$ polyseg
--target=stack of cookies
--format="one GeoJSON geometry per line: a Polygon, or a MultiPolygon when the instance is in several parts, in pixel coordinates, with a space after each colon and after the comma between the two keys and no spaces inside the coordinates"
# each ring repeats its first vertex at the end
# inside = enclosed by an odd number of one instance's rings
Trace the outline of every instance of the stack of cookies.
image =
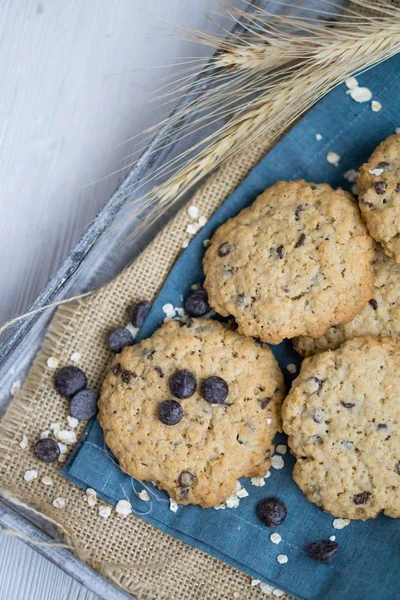
{"type": "Polygon", "coordinates": [[[217,229],[204,256],[205,286],[191,306],[209,305],[221,316],[234,318],[229,325],[201,317],[163,325],[150,339],[124,349],[114,359],[104,382],[99,404],[99,416],[106,442],[118,459],[123,470],[141,480],[153,481],[178,503],[217,506],[233,493],[238,477],[263,477],[270,467],[275,433],[283,428],[289,437],[289,446],[297,459],[293,477],[310,500],[337,517],[363,519],[374,517],[383,510],[389,517],[400,517],[400,134],[383,141],[360,171],[358,204],[351,193],[304,181],[278,182],[258,197],[254,203],[217,229]],[[306,358],[286,400],[282,373],[267,343],[277,344],[291,338],[297,351],[306,358]]]}

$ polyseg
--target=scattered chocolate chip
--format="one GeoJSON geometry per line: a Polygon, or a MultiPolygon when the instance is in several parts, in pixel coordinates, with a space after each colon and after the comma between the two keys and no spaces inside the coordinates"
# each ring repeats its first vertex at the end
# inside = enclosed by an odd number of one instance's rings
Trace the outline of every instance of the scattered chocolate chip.
{"type": "Polygon", "coordinates": [[[326,564],[330,564],[336,555],[338,551],[338,544],[336,541],[328,540],[322,540],[311,543],[306,549],[309,555],[312,559],[326,564]]]}
{"type": "Polygon", "coordinates": [[[385,161],[380,161],[375,167],[375,169],[381,169],[385,170],[389,168],[387,167],[390,167],[390,165],[389,163],[385,161]]]}
{"type": "Polygon", "coordinates": [[[365,491],[360,493],[353,496],[353,502],[357,505],[363,505],[368,503],[371,495],[371,492],[365,491]]]}
{"type": "Polygon", "coordinates": [[[86,420],[92,417],[97,414],[98,410],[97,404],[99,396],[98,392],[94,390],[90,389],[84,389],[73,396],[71,400],[70,407],[70,411],[71,415],[79,420],[86,420]]]}
{"type": "Polygon", "coordinates": [[[116,376],[118,376],[121,370],[121,366],[120,363],[115,363],[117,364],[113,365],[112,369],[111,369],[113,374],[116,376]]]}
{"type": "Polygon", "coordinates": [[[375,183],[374,187],[377,194],[381,195],[385,193],[387,186],[388,185],[384,182],[380,181],[380,182],[375,183]]]}
{"type": "Polygon", "coordinates": [[[370,306],[375,310],[377,309],[378,305],[377,301],[374,299],[370,299],[369,302],[370,306]]]}
{"type": "Polygon", "coordinates": [[[359,197],[359,203],[369,207],[373,207],[373,203],[366,201],[363,197],[359,197]]]}
{"type": "Polygon", "coordinates": [[[355,405],[355,403],[346,402],[344,401],[340,401],[340,404],[347,409],[350,409],[354,407],[355,405]]]}
{"type": "Polygon", "coordinates": [[[183,410],[181,405],[177,401],[173,400],[166,400],[159,405],[158,410],[158,416],[161,422],[166,425],[171,426],[175,425],[180,422],[183,416],[183,410]]]}
{"type": "Polygon", "coordinates": [[[282,524],[285,519],[287,515],[287,510],[285,504],[279,499],[274,497],[270,497],[263,500],[258,504],[256,509],[257,515],[262,522],[269,527],[277,527],[282,524]]]}
{"type": "Polygon", "coordinates": [[[225,242],[219,247],[218,252],[218,256],[220,257],[224,257],[230,254],[231,250],[231,245],[227,242],[225,242]]]}
{"type": "Polygon", "coordinates": [[[190,471],[182,471],[179,476],[178,481],[179,485],[183,488],[187,488],[189,487],[193,484],[195,477],[190,471]]]}
{"type": "Polygon", "coordinates": [[[170,377],[169,382],[169,387],[172,394],[176,397],[180,399],[188,398],[192,396],[196,390],[197,385],[197,381],[195,375],[190,371],[185,369],[177,371],[170,377]]]}
{"type": "Polygon", "coordinates": [[[271,398],[264,398],[260,400],[262,410],[263,409],[264,409],[270,404],[271,400],[271,398]]]}
{"type": "Polygon", "coordinates": [[[281,245],[277,247],[276,252],[279,258],[281,259],[285,257],[286,255],[286,251],[285,253],[283,245],[281,245]]]}
{"type": "Polygon", "coordinates": [[[128,370],[124,370],[123,372],[122,370],[121,378],[124,383],[129,384],[133,376],[133,373],[128,370]]]}
{"type": "Polygon", "coordinates": [[[109,347],[112,351],[117,353],[121,352],[124,347],[133,345],[134,341],[132,334],[127,329],[123,328],[117,328],[109,335],[108,339],[108,343],[109,347]]]}
{"type": "Polygon", "coordinates": [[[318,408],[313,411],[312,415],[314,422],[319,424],[323,422],[324,420],[324,414],[322,409],[321,409],[318,408]]]}
{"type": "Polygon", "coordinates": [[[129,315],[133,326],[137,328],[143,327],[142,326],[150,311],[151,307],[151,303],[145,300],[139,302],[128,309],[129,315]]]}
{"type": "Polygon", "coordinates": [[[306,207],[308,205],[302,204],[298,206],[297,207],[295,211],[295,220],[299,220],[302,212],[306,207]]]}
{"type": "Polygon", "coordinates": [[[399,461],[396,466],[396,470],[397,474],[399,474],[400,476],[400,461],[399,461]]]}
{"type": "Polygon", "coordinates": [[[204,289],[200,289],[191,292],[185,299],[184,306],[186,313],[193,317],[198,317],[203,315],[210,311],[210,307],[208,303],[208,298],[207,293],[204,289]]]}
{"type": "Polygon", "coordinates": [[[296,248],[303,246],[305,242],[306,238],[305,234],[303,233],[302,233],[299,238],[295,245],[295,249],[296,248]]]}
{"type": "Polygon", "coordinates": [[[34,449],[34,453],[37,458],[42,461],[48,463],[53,462],[58,459],[60,455],[60,451],[59,447],[57,443],[54,439],[50,438],[44,438],[35,443],[34,449]]]}
{"type": "Polygon", "coordinates": [[[216,376],[212,376],[203,380],[201,387],[201,393],[204,399],[208,402],[212,404],[222,404],[226,399],[228,395],[229,390],[228,385],[225,380],[220,377],[216,376]]]}
{"type": "Polygon", "coordinates": [[[377,430],[383,430],[387,429],[387,424],[381,423],[377,425],[377,430]]]}
{"type": "Polygon", "coordinates": [[[154,366],[155,371],[159,374],[160,378],[164,378],[165,375],[163,370],[160,366],[156,366],[155,368],[154,366]]]}
{"type": "Polygon", "coordinates": [[[57,371],[54,378],[54,384],[57,391],[63,396],[70,397],[87,386],[87,379],[85,373],[77,367],[73,366],[66,366],[57,371]]]}

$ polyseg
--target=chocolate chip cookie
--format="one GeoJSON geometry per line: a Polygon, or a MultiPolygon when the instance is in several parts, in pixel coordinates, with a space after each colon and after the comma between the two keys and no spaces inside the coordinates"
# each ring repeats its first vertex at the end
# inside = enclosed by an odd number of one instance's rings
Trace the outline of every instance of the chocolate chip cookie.
{"type": "Polygon", "coordinates": [[[349,323],[331,327],[324,336],[316,339],[309,337],[302,336],[293,340],[294,348],[304,357],[311,356],[320,352],[337,349],[342,343],[355,337],[373,335],[377,336],[400,337],[400,265],[384,253],[381,247],[379,247],[372,265],[375,282],[370,299],[362,312],[349,323]]]}
{"type": "Polygon", "coordinates": [[[378,146],[371,156],[368,162],[361,167],[357,183],[360,190],[359,199],[360,209],[371,236],[376,240],[381,243],[386,254],[400,263],[400,133],[389,137],[378,146]]]}
{"type": "Polygon", "coordinates": [[[241,334],[258,338],[276,345],[284,339],[302,335],[318,337],[324,334],[331,326],[350,321],[360,312],[371,297],[373,278],[370,263],[374,255],[373,242],[368,234],[353,197],[343,190],[334,191],[329,185],[309,183],[302,181],[278,182],[258,197],[254,203],[216,230],[204,259],[205,284],[210,304],[222,316],[234,315],[241,334]]]}
{"type": "Polygon", "coordinates": [[[346,342],[337,350],[320,354],[304,360],[301,371],[282,407],[283,429],[289,436],[289,445],[297,460],[293,474],[296,482],[309,499],[336,517],[363,520],[376,517],[380,510],[393,519],[400,516],[400,340],[395,338],[360,337],[346,342]]]}
{"type": "Polygon", "coordinates": [[[156,331],[151,338],[124,349],[112,362],[103,384],[99,405],[99,420],[104,432],[106,442],[119,461],[122,470],[141,480],[153,481],[180,504],[199,504],[204,507],[217,506],[233,493],[238,477],[263,477],[270,467],[274,435],[280,428],[280,407],[284,394],[283,376],[273,355],[268,347],[250,338],[243,337],[223,324],[199,317],[184,325],[176,321],[169,322],[156,331]]]}

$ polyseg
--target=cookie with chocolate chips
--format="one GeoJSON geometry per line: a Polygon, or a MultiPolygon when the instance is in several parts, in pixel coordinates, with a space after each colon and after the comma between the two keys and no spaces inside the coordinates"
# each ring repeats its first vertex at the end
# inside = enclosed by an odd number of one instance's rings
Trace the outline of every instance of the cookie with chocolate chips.
{"type": "Polygon", "coordinates": [[[371,296],[363,311],[350,322],[330,328],[324,336],[315,339],[310,337],[302,336],[293,340],[294,347],[304,358],[323,351],[336,349],[344,342],[355,337],[372,335],[394,337],[400,337],[400,265],[384,253],[380,246],[372,263],[372,267],[375,281],[371,296]]]}
{"type": "Polygon", "coordinates": [[[371,296],[373,278],[370,263],[374,255],[373,241],[369,236],[353,197],[343,190],[333,190],[328,184],[313,184],[302,181],[278,182],[259,196],[253,204],[218,228],[211,240],[204,259],[205,286],[210,306],[223,316],[233,315],[241,333],[275,345],[284,339],[302,335],[320,337],[332,326],[350,321],[360,313],[371,296]]]}
{"type": "Polygon", "coordinates": [[[360,191],[359,198],[359,204],[362,215],[366,223],[371,236],[377,241],[381,243],[386,254],[400,263],[400,133],[390,136],[375,149],[368,162],[363,165],[360,170],[360,175],[357,182],[360,191]]]}
{"type": "Polygon", "coordinates": [[[241,477],[260,477],[265,475],[270,466],[275,433],[280,429],[280,407],[284,394],[283,376],[273,355],[269,348],[253,339],[244,337],[220,323],[207,319],[192,319],[190,328],[172,320],[156,331],[152,337],[133,346],[125,347],[113,361],[103,383],[99,404],[99,421],[104,431],[105,441],[117,458],[122,469],[139,480],[153,481],[180,504],[199,504],[204,507],[218,506],[234,492],[237,479],[241,477]]]}
{"type": "Polygon", "coordinates": [[[283,430],[289,435],[289,445],[297,460],[293,473],[296,482],[309,499],[336,517],[363,520],[376,517],[380,511],[393,518],[400,518],[400,338],[359,337],[346,342],[337,350],[323,353],[304,360],[300,373],[282,407],[283,430]],[[322,384],[316,388],[315,379],[322,384]]]}

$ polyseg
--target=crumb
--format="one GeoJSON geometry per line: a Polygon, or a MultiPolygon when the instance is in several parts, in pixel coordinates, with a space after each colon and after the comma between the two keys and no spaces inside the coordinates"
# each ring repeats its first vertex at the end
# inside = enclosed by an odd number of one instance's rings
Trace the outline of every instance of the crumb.
{"type": "Polygon", "coordinates": [[[150,499],[148,492],[146,490],[142,490],[139,494],[139,498],[142,500],[146,502],[148,502],[150,499]]]}
{"type": "Polygon", "coordinates": [[[349,519],[336,518],[333,522],[333,527],[336,529],[342,529],[347,526],[349,525],[350,521],[349,519]]]}
{"type": "Polygon", "coordinates": [[[170,505],[169,507],[170,511],[175,512],[173,513],[177,512],[178,508],[179,508],[177,503],[176,502],[176,501],[171,498],[169,500],[170,505]]]}
{"type": "Polygon", "coordinates": [[[70,416],[67,416],[67,421],[70,428],[71,426],[71,429],[75,429],[79,424],[79,420],[74,417],[70,416]]]}
{"type": "Polygon", "coordinates": [[[193,219],[197,219],[199,215],[199,211],[198,207],[194,206],[195,205],[190,205],[187,210],[189,217],[193,219]]]}
{"type": "Polygon", "coordinates": [[[260,582],[259,586],[261,591],[266,594],[269,595],[273,592],[273,588],[270,585],[263,582],[260,582]]]}
{"type": "Polygon", "coordinates": [[[283,554],[281,554],[277,556],[277,562],[280,564],[286,564],[288,562],[288,558],[287,555],[283,554]]]}
{"type": "Polygon", "coordinates": [[[198,221],[198,225],[201,227],[202,227],[206,224],[208,219],[206,217],[202,216],[201,215],[198,221]]]}
{"type": "Polygon", "coordinates": [[[293,363],[289,363],[286,367],[287,371],[291,374],[295,374],[297,371],[297,366],[293,363]]]}
{"type": "Polygon", "coordinates": [[[124,517],[126,517],[132,513],[132,507],[129,501],[125,500],[120,500],[117,504],[115,508],[115,511],[119,514],[124,517]]]}
{"type": "Polygon", "coordinates": [[[163,305],[162,309],[165,314],[168,315],[172,313],[174,313],[174,308],[172,304],[170,303],[166,303],[168,304],[163,305]]]}
{"type": "Polygon", "coordinates": [[[56,439],[61,442],[66,444],[69,445],[75,444],[77,441],[77,436],[75,432],[70,430],[61,430],[56,433],[55,434],[56,439]]]}
{"type": "Polygon", "coordinates": [[[365,102],[369,102],[372,98],[372,93],[368,88],[364,87],[356,87],[351,89],[347,92],[354,101],[361,103],[365,102]]]}
{"type": "Polygon", "coordinates": [[[23,437],[20,443],[19,444],[20,448],[24,450],[28,448],[29,442],[27,436],[23,435],[23,437]]]}
{"type": "Polygon", "coordinates": [[[284,466],[284,461],[282,457],[283,456],[275,455],[274,455],[271,460],[271,466],[275,469],[279,470],[283,468],[284,466]]]}
{"type": "Polygon", "coordinates": [[[134,339],[135,339],[138,333],[140,328],[134,327],[132,323],[130,322],[123,327],[126,329],[130,332],[133,338],[134,339]]]}
{"type": "Polygon", "coordinates": [[[358,177],[359,173],[358,171],[354,169],[350,169],[343,174],[343,177],[347,180],[352,183],[356,182],[356,181],[358,177]]]}
{"type": "Polygon", "coordinates": [[[15,380],[12,384],[10,390],[10,394],[13,395],[18,391],[21,389],[21,383],[19,380],[15,380]]]}
{"type": "Polygon", "coordinates": [[[58,359],[55,357],[52,356],[47,359],[47,366],[51,369],[57,369],[57,368],[59,365],[59,359],[58,359]]]}
{"type": "Polygon", "coordinates": [[[100,516],[105,519],[109,517],[111,514],[111,506],[105,505],[101,505],[99,508],[98,512],[99,516],[100,516]]]}
{"type": "Polygon", "coordinates": [[[70,357],[70,360],[75,363],[79,362],[81,359],[81,354],[78,352],[73,352],[70,357]]]}
{"type": "Polygon", "coordinates": [[[373,112],[378,112],[382,109],[382,105],[379,101],[373,100],[371,103],[371,108],[373,112]]]}
{"type": "Polygon", "coordinates": [[[38,476],[38,472],[36,470],[32,469],[33,470],[28,470],[24,472],[24,479],[27,483],[28,482],[35,480],[38,476]]]}
{"type": "Polygon", "coordinates": [[[350,90],[354,89],[358,87],[358,82],[356,78],[354,77],[349,77],[345,82],[346,87],[350,90]]]}
{"type": "Polygon", "coordinates": [[[41,480],[42,483],[47,486],[52,486],[53,484],[53,483],[52,479],[48,476],[44,476],[41,480]]]}
{"type": "Polygon", "coordinates": [[[239,526],[237,526],[237,530],[240,531],[241,529],[241,527],[239,526]]]}
{"type": "Polygon", "coordinates": [[[358,186],[355,182],[351,188],[351,191],[353,195],[357,196],[359,195],[359,191],[360,191],[358,186]]]}
{"type": "Polygon", "coordinates": [[[333,535],[329,537],[329,540],[334,541],[336,540],[336,536],[334,535],[333,535]]]}
{"type": "Polygon", "coordinates": [[[276,448],[276,452],[278,452],[280,454],[286,454],[287,450],[287,445],[283,444],[278,444],[276,448]]]}
{"type": "Polygon", "coordinates": [[[326,159],[328,162],[336,167],[340,166],[339,165],[339,162],[341,158],[341,156],[334,152],[331,152],[331,151],[327,153],[326,159]]]}
{"type": "Polygon", "coordinates": [[[58,509],[62,509],[64,508],[66,504],[66,500],[64,498],[60,497],[58,497],[52,503],[54,507],[58,509]]]}
{"type": "Polygon", "coordinates": [[[203,245],[206,249],[207,248],[210,246],[211,240],[209,239],[207,239],[203,241],[203,245]]]}
{"type": "Polygon", "coordinates": [[[270,539],[272,543],[277,544],[279,544],[281,541],[281,537],[279,533],[274,533],[270,535],[270,539]]]}
{"type": "Polygon", "coordinates": [[[187,248],[189,244],[189,240],[185,240],[182,242],[182,246],[180,246],[184,249],[186,249],[187,248]]]}
{"type": "Polygon", "coordinates": [[[243,486],[241,489],[236,492],[237,497],[241,499],[247,497],[249,495],[247,491],[243,486]]]}
{"type": "Polygon", "coordinates": [[[265,481],[263,477],[254,477],[250,479],[252,485],[258,487],[262,487],[265,485],[265,481]]]}
{"type": "Polygon", "coordinates": [[[319,133],[318,132],[315,136],[315,137],[317,141],[321,141],[323,138],[323,136],[319,133]]]}
{"type": "Polygon", "coordinates": [[[373,169],[369,169],[369,173],[375,176],[379,176],[383,173],[384,169],[380,168],[377,168],[373,169]]]}

